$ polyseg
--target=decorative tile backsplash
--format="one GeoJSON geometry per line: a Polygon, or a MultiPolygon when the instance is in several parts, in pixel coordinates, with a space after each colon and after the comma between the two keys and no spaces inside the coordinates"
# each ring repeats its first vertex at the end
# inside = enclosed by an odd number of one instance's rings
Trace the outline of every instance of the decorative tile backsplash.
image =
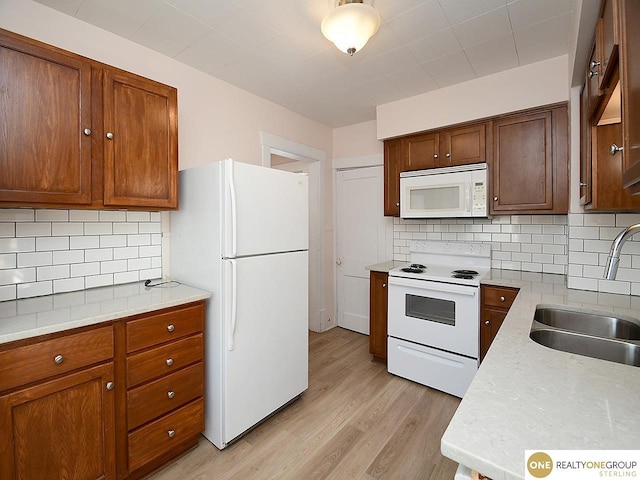
{"type": "Polygon", "coordinates": [[[523,215],[501,216],[490,219],[434,219],[410,220],[394,219],[394,260],[409,261],[409,241],[413,239],[434,240],[471,241],[492,244],[492,267],[511,270],[567,274],[567,287],[577,289],[640,296],[640,236],[631,238],[623,247],[617,278],[612,281],[603,279],[604,267],[612,241],[616,235],[629,225],[640,223],[640,214],[593,214],[547,215],[523,215]]]}
{"type": "Polygon", "coordinates": [[[54,293],[81,290],[94,287],[126,283],[162,277],[161,217],[159,212],[26,209],[0,209],[0,301],[32,297],[54,293]]]}

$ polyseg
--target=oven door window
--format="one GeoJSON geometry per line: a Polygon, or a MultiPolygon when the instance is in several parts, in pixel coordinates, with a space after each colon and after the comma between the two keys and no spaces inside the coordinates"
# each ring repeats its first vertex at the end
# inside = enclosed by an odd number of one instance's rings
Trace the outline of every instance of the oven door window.
{"type": "Polygon", "coordinates": [[[405,316],[411,317],[427,321],[445,324],[451,326],[455,326],[455,301],[447,300],[407,294],[405,296],[405,316]]]}

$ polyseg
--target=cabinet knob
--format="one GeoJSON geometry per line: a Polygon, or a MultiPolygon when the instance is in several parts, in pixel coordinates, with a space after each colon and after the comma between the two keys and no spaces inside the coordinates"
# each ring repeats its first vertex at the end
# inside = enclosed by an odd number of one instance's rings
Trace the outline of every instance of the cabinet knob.
{"type": "Polygon", "coordinates": [[[498,201],[498,197],[496,196],[494,196],[493,200],[496,201],[498,201]]]}
{"type": "Polygon", "coordinates": [[[580,182],[579,185],[581,187],[587,187],[587,183],[583,182],[580,182]]]}
{"type": "Polygon", "coordinates": [[[59,365],[63,363],[64,362],[64,358],[63,355],[56,355],[54,358],[54,363],[58,364],[59,365]]]}
{"type": "Polygon", "coordinates": [[[87,128],[86,127],[83,131],[83,134],[86,136],[90,136],[91,132],[91,129],[87,128]]]}
{"type": "Polygon", "coordinates": [[[400,206],[399,202],[397,202],[396,205],[398,208],[400,206]]]}
{"type": "Polygon", "coordinates": [[[106,390],[111,391],[109,390],[113,390],[114,386],[114,382],[110,381],[106,383],[106,390]]]}
{"type": "Polygon", "coordinates": [[[438,158],[438,154],[434,154],[433,157],[437,159],[438,158]]]}
{"type": "Polygon", "coordinates": [[[451,156],[450,152],[449,154],[448,152],[446,155],[447,158],[450,158],[451,156]]]}
{"type": "Polygon", "coordinates": [[[114,138],[114,134],[111,132],[107,132],[106,134],[106,138],[112,140],[114,138]]]}
{"type": "Polygon", "coordinates": [[[173,391],[168,391],[167,394],[167,396],[169,399],[173,399],[175,395],[175,392],[173,391]]]}
{"type": "Polygon", "coordinates": [[[167,433],[169,438],[173,438],[175,435],[175,430],[168,430],[168,432],[167,433]]]}
{"type": "Polygon", "coordinates": [[[500,299],[501,302],[505,302],[505,300],[506,300],[504,296],[501,296],[500,299]]]}
{"type": "Polygon", "coordinates": [[[590,68],[593,69],[601,65],[601,62],[596,60],[594,60],[590,62],[590,68]]]}
{"type": "Polygon", "coordinates": [[[386,288],[387,284],[385,283],[383,283],[382,286],[384,288],[386,288]]]}
{"type": "Polygon", "coordinates": [[[598,72],[596,71],[590,71],[588,75],[589,77],[590,78],[594,78],[592,77],[598,76],[598,72]]]}
{"type": "Polygon", "coordinates": [[[611,156],[615,156],[617,154],[615,153],[621,152],[623,151],[623,147],[617,146],[617,144],[613,143],[609,148],[609,152],[611,156]]]}
{"type": "Polygon", "coordinates": [[[488,326],[489,324],[490,326],[490,321],[488,320],[487,320],[483,323],[488,326]]]}
{"type": "Polygon", "coordinates": [[[167,331],[169,332],[173,332],[175,330],[175,326],[173,324],[169,324],[167,327],[167,331]]]}
{"type": "Polygon", "coordinates": [[[171,358],[167,358],[166,361],[166,365],[168,366],[172,366],[174,364],[174,360],[171,358]]]}

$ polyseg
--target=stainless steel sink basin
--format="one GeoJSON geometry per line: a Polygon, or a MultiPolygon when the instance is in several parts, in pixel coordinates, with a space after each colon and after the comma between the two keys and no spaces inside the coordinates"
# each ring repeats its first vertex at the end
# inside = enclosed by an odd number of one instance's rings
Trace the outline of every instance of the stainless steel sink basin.
{"type": "Polygon", "coordinates": [[[539,305],[536,309],[530,334],[530,338],[536,342],[547,347],[567,352],[634,366],[640,366],[640,322],[632,317],[567,308],[543,305],[539,305]]]}

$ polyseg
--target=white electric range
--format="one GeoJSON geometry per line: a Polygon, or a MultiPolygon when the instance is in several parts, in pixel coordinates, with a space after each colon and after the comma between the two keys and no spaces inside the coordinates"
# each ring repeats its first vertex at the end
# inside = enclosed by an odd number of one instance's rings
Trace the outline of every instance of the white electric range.
{"type": "Polygon", "coordinates": [[[388,308],[388,372],[462,398],[478,369],[479,345],[480,287],[481,278],[490,271],[491,253],[489,244],[457,242],[412,241],[410,247],[410,264],[389,270],[388,308]]]}

